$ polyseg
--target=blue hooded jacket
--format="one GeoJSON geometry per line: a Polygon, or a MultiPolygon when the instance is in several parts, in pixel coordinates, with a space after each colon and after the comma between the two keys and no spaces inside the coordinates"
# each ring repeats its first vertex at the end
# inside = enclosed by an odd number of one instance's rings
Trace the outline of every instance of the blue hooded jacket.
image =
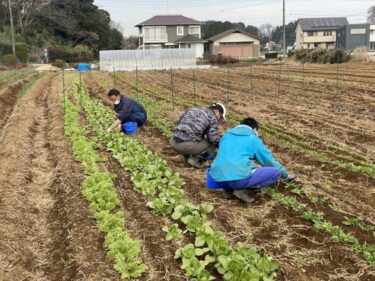
{"type": "Polygon", "coordinates": [[[263,167],[274,167],[280,170],[282,178],[286,178],[288,174],[286,169],[277,161],[274,158],[271,153],[266,147],[262,141],[256,134],[251,127],[244,125],[239,125],[227,131],[220,140],[218,153],[211,166],[210,175],[216,182],[232,181],[241,180],[250,177],[253,171],[256,167],[254,161],[255,160],[263,167]]]}

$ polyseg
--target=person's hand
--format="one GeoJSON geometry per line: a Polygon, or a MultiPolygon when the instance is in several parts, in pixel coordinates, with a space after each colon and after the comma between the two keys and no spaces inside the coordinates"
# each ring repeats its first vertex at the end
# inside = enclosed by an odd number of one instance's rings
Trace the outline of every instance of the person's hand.
{"type": "Polygon", "coordinates": [[[284,179],[289,182],[290,182],[295,180],[296,176],[292,173],[288,173],[287,177],[284,179]]]}
{"type": "Polygon", "coordinates": [[[109,134],[111,132],[111,128],[108,128],[107,131],[109,134]]]}

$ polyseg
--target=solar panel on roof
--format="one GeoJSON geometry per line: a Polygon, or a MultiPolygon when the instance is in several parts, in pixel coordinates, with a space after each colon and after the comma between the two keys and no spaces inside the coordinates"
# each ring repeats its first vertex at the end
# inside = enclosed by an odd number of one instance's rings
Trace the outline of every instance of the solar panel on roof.
{"type": "Polygon", "coordinates": [[[318,23],[317,23],[316,19],[313,19],[313,25],[314,27],[318,27],[318,23]]]}

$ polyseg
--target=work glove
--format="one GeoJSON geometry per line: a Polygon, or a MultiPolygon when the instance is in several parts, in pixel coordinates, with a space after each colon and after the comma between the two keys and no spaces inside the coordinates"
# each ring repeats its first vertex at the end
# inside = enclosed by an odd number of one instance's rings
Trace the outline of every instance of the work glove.
{"type": "Polygon", "coordinates": [[[288,173],[287,177],[283,179],[286,180],[284,181],[290,182],[294,181],[296,177],[295,176],[293,173],[288,173]]]}

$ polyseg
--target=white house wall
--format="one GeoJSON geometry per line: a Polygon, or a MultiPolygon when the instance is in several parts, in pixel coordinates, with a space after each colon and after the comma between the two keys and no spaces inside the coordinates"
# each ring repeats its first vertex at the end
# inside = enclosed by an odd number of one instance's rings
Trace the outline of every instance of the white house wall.
{"type": "Polygon", "coordinates": [[[370,28],[370,42],[375,42],[375,25],[371,25],[370,28]]]}
{"type": "Polygon", "coordinates": [[[204,44],[202,43],[193,43],[192,45],[191,43],[191,48],[196,51],[195,52],[196,58],[203,58],[204,52],[204,44]]]}
{"type": "Polygon", "coordinates": [[[259,45],[259,40],[255,38],[251,37],[241,33],[233,33],[231,34],[214,42],[214,46],[219,46],[221,42],[222,43],[229,43],[246,42],[253,42],[254,45],[259,45]]]}

